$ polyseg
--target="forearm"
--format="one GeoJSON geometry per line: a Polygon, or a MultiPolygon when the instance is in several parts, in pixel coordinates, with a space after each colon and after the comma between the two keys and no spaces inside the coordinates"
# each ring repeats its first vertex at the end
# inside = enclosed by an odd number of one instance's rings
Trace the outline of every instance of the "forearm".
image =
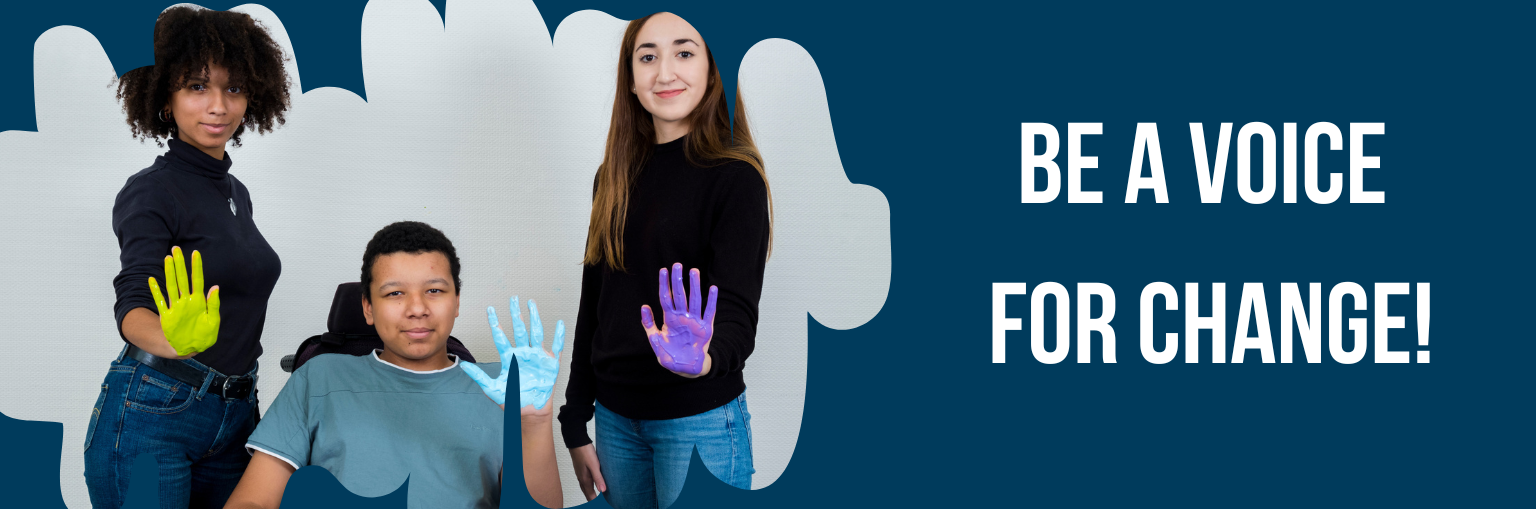
{"type": "Polygon", "coordinates": [[[527,416],[522,418],[522,458],[525,482],[529,492],[533,499],[545,507],[558,508],[563,506],[563,495],[555,455],[551,415],[527,416]]]}
{"type": "Polygon", "coordinates": [[[159,316],[149,309],[140,307],[130,311],[124,316],[121,327],[123,336],[132,344],[153,355],[164,358],[177,359],[185,359],[191,356],[182,356],[177,353],[166,338],[162,330],[159,316]]]}
{"type": "Polygon", "coordinates": [[[289,464],[266,453],[258,451],[253,456],[245,472],[223,508],[228,509],[277,509],[281,503],[287,482],[294,470],[289,464]]]}
{"type": "Polygon", "coordinates": [[[713,366],[707,377],[714,378],[741,371],[755,346],[755,338],[770,239],[770,220],[767,208],[766,186],[759,175],[752,172],[741,174],[737,187],[730,193],[710,241],[712,263],[703,270],[704,282],[719,287],[717,312],[709,351],[713,366]]]}
{"type": "Polygon", "coordinates": [[[559,408],[558,418],[562,424],[562,440],[567,449],[593,443],[586,431],[586,424],[593,418],[595,397],[594,390],[595,376],[591,360],[592,341],[597,324],[596,311],[596,295],[601,292],[599,286],[600,275],[594,267],[588,266],[584,270],[581,304],[576,325],[574,342],[568,370],[569,375],[565,393],[565,404],[559,408]]]}

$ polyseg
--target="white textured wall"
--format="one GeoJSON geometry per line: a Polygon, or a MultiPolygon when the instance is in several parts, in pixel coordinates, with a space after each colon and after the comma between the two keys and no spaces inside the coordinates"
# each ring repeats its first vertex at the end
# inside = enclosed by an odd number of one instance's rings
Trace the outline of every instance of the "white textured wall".
{"type": "MultiPolygon", "coordinates": [[[[231,149],[235,173],[251,190],[256,221],[283,260],[284,272],[270,301],[260,386],[266,406],[287,381],[277,362],[303,339],[322,330],[335,284],[356,280],[363,246],[377,229],[395,220],[422,220],[442,229],[454,240],[464,263],[462,309],[455,333],[482,359],[496,358],[482,311],[514,294],[539,301],[547,325],[564,318],[574,327],[592,177],[601,155],[610,113],[617,47],[625,22],[596,11],[577,12],[561,22],[552,41],[532,2],[451,1],[444,21],[426,0],[373,0],[362,17],[362,55],[368,102],[348,91],[324,87],[301,95],[297,59],[282,24],[271,11],[255,4],[235,8],[262,20],[292,57],[293,103],[286,126],[267,136],[248,136],[245,147],[231,149]]],[[[10,240],[0,259],[10,291],[0,292],[0,307],[12,329],[4,340],[12,352],[51,352],[57,361],[41,362],[33,355],[0,355],[0,411],[19,419],[63,422],[65,438],[60,471],[64,499],[73,508],[87,507],[80,444],[108,362],[122,348],[112,323],[112,279],[119,269],[109,216],[114,197],[127,176],[148,165],[162,149],[132,140],[113,96],[114,70],[94,36],[77,27],[57,27],[40,36],[34,50],[38,132],[0,132],[0,235],[10,240]]],[[[820,74],[810,55],[789,40],[759,42],[743,58],[739,80],[769,175],[776,207],[775,249],[767,271],[757,345],[745,371],[754,423],[755,489],[774,482],[789,463],[798,436],[804,398],[808,315],[833,328],[853,328],[873,317],[884,304],[890,273],[889,212],[884,196],[873,188],[849,183],[842,170],[820,74]]],[[[583,501],[565,454],[559,456],[568,506],[583,501]]],[[[553,404],[563,404],[564,368],[553,404]]],[[[718,27],[699,26],[706,38],[718,27]]]]}

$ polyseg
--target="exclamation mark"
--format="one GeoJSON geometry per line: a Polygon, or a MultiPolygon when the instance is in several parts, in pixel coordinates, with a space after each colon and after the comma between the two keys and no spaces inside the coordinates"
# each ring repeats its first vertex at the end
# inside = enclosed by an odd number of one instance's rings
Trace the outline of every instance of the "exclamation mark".
{"type": "MultiPolygon", "coordinates": [[[[1429,340],[1430,324],[1430,283],[1422,282],[1417,284],[1417,318],[1419,345],[1426,348],[1429,340]]],[[[1430,351],[1420,349],[1417,353],[1417,363],[1429,363],[1430,351]]]]}

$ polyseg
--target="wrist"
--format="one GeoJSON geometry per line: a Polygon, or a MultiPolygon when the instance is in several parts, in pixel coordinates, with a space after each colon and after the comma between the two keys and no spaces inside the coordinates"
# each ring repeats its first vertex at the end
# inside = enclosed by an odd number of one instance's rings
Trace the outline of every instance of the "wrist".
{"type": "Polygon", "coordinates": [[[712,368],[712,358],[707,352],[706,354],[700,372],[696,374],[692,374],[677,372],[673,372],[686,378],[698,378],[709,374],[712,368]]]}
{"type": "Polygon", "coordinates": [[[125,316],[121,326],[122,335],[133,345],[150,354],[158,357],[172,359],[183,359],[191,356],[181,356],[170,343],[163,331],[158,315],[146,308],[139,307],[132,310],[125,316]]]}
{"type": "Polygon", "coordinates": [[[161,336],[153,338],[146,338],[142,341],[138,341],[134,342],[139,348],[157,357],[172,359],[176,359],[179,355],[164,337],[161,336]]]}

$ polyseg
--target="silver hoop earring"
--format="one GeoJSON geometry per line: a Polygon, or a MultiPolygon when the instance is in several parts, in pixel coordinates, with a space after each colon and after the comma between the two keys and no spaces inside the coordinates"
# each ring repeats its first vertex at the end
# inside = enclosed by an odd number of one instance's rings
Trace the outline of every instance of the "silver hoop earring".
{"type": "Polygon", "coordinates": [[[160,110],[157,114],[157,116],[162,122],[167,123],[171,123],[171,120],[168,120],[165,115],[166,110],[160,110]]]}

